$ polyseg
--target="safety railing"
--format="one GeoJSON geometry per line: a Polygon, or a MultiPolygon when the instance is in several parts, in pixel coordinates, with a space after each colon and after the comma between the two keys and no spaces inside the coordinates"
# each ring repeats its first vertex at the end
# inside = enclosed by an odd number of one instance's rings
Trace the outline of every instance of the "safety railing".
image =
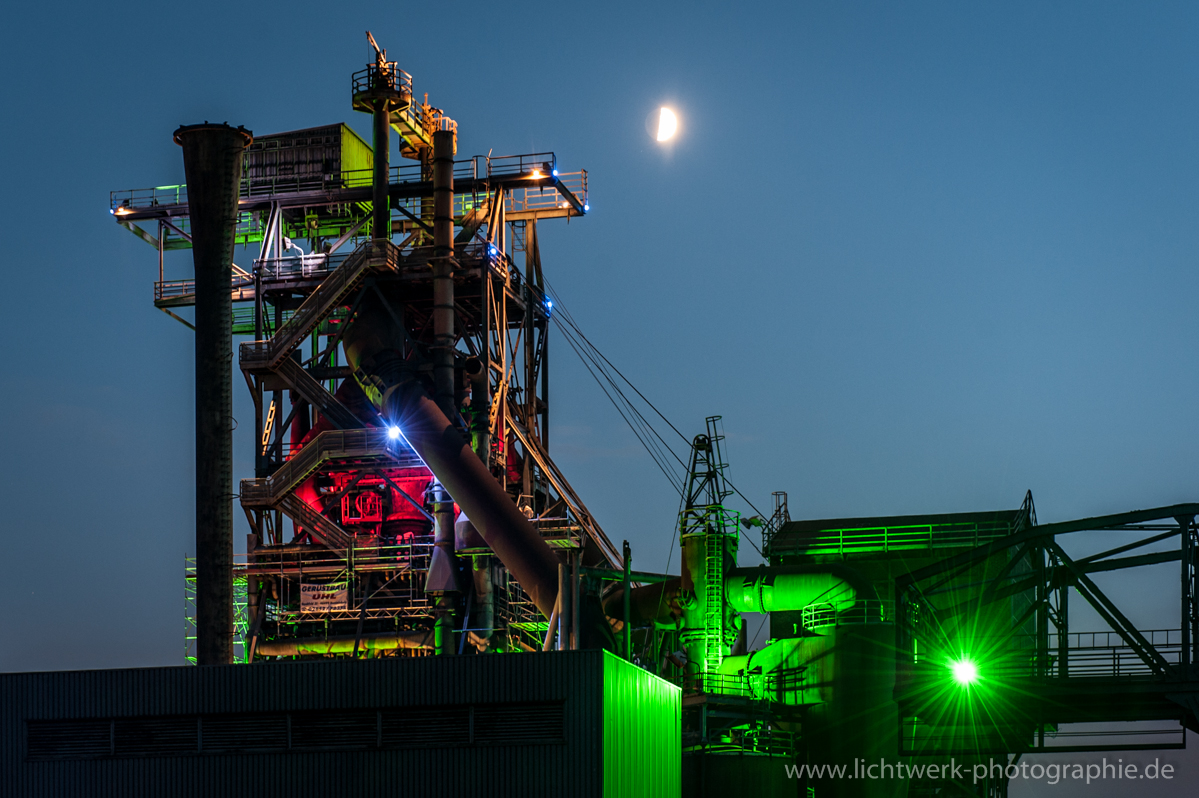
{"type": "Polygon", "coordinates": [[[802,608],[801,621],[803,628],[813,631],[829,627],[874,624],[892,624],[894,620],[894,604],[893,600],[860,599],[852,603],[845,602],[812,604],[802,608]]]}
{"type": "Polygon", "coordinates": [[[803,691],[806,685],[806,665],[765,673],[736,674],[708,673],[691,676],[680,676],[673,680],[689,694],[701,694],[740,698],[756,701],[765,701],[793,705],[801,703],[803,691]]]}
{"type": "Polygon", "coordinates": [[[688,752],[722,753],[727,754],[750,754],[771,756],[790,757],[795,754],[797,737],[795,733],[767,727],[739,728],[710,731],[705,741],[699,731],[685,733],[683,739],[683,751],[688,752]]]}
{"type": "Polygon", "coordinates": [[[989,524],[963,523],[962,524],[922,525],[849,529],[822,530],[816,533],[799,535],[785,532],[775,535],[768,542],[772,551],[782,548],[786,550],[801,550],[807,554],[831,554],[842,555],[856,553],[936,549],[954,547],[973,547],[1005,537],[1015,531],[1014,526],[1004,523],[989,524]]]}
{"type": "Polygon", "coordinates": [[[369,92],[375,89],[381,89],[404,93],[411,97],[413,84],[412,77],[394,63],[389,62],[382,65],[376,64],[370,64],[364,69],[352,74],[352,90],[355,95],[369,92]]]}
{"type": "MultiPolygon", "coordinates": [[[[238,335],[251,335],[255,333],[254,313],[255,309],[251,306],[234,306],[233,311],[233,334],[238,335]]],[[[328,334],[332,332],[331,328],[345,321],[347,314],[347,309],[339,308],[332,311],[322,324],[322,334],[328,334]]],[[[281,314],[283,323],[287,322],[295,310],[284,309],[281,314]]],[[[266,334],[271,334],[270,327],[273,321],[268,314],[264,322],[266,326],[266,334]]]]}
{"type": "MultiPolygon", "coordinates": [[[[507,193],[505,209],[508,213],[570,209],[574,206],[553,186],[514,188],[507,193]]],[[[559,174],[559,182],[586,207],[588,202],[587,196],[586,171],[559,174]]]]}
{"type": "Polygon", "coordinates": [[[267,574],[273,573],[290,574],[312,571],[324,573],[333,565],[343,570],[350,566],[355,570],[386,570],[425,569],[434,547],[432,536],[410,536],[406,538],[355,537],[353,546],[347,550],[345,559],[323,547],[304,545],[262,546],[248,553],[235,555],[235,566],[248,573],[267,574]],[[352,565],[347,567],[347,559],[352,565]]]}
{"type": "Polygon", "coordinates": [[[708,533],[720,533],[736,536],[738,528],[740,513],[718,506],[703,506],[685,510],[680,517],[680,535],[708,533]]]}
{"type": "Polygon", "coordinates": [[[533,179],[554,177],[557,170],[556,155],[552,152],[544,152],[520,155],[487,157],[483,158],[486,164],[486,173],[487,177],[512,176],[524,176],[533,179]]]}
{"type": "MultiPolygon", "coordinates": [[[[1150,675],[1154,670],[1114,631],[1098,632],[1076,632],[1066,634],[1066,673],[1067,677],[1124,676],[1150,675]]],[[[1178,629],[1140,631],[1141,635],[1168,665],[1179,663],[1182,649],[1182,630],[1178,629]]],[[[1061,675],[1059,645],[1061,638],[1058,634],[1050,634],[1048,640],[1049,670],[1052,675],[1061,675]]]]}
{"type": "Polygon", "coordinates": [[[182,185],[168,186],[110,192],[110,209],[118,215],[121,208],[138,209],[161,206],[186,204],[188,200],[186,186],[182,185]]]}
{"type": "Polygon", "coordinates": [[[345,252],[338,252],[333,254],[315,253],[281,257],[254,261],[255,266],[264,282],[299,278],[322,277],[340,266],[351,253],[345,252]]]}
{"type": "MultiPolygon", "coordinates": [[[[1071,678],[1151,676],[1155,670],[1115,631],[1071,633],[1066,634],[1065,669],[1061,665],[1062,652],[1059,634],[1049,634],[1046,647],[1040,656],[1037,652],[1037,637],[1031,634],[1018,634],[979,646],[989,652],[976,663],[980,681],[1009,678],[1071,678]]],[[[1182,643],[1182,630],[1146,630],[1138,632],[1168,666],[1180,662],[1182,643]]],[[[930,653],[937,649],[931,645],[912,663],[911,673],[918,678],[941,679],[952,658],[930,653]]]]}
{"type": "MultiPolygon", "coordinates": [[[[482,155],[454,162],[454,181],[472,182],[493,177],[540,179],[549,180],[555,178],[584,203],[587,199],[587,176],[585,171],[565,173],[557,172],[556,155],[552,152],[490,157],[482,155]]],[[[362,169],[323,173],[243,177],[239,187],[240,197],[261,199],[275,195],[329,191],[372,186],[374,170],[362,169]]],[[[123,212],[154,208],[186,206],[188,202],[187,185],[110,191],[110,212],[119,217],[123,212]]],[[[419,164],[399,164],[389,168],[389,180],[392,186],[429,181],[419,164]]],[[[257,228],[242,230],[239,224],[239,236],[255,233],[257,228]]],[[[552,198],[559,195],[547,186],[545,195],[552,198]]],[[[241,222],[251,224],[255,222],[247,212],[241,222]]],[[[453,120],[441,116],[450,125],[453,120]]]]}
{"type": "Polygon", "coordinates": [[[387,430],[379,428],[350,430],[325,430],[297,451],[271,477],[241,480],[240,495],[243,505],[272,504],[331,459],[366,458],[386,459],[393,462],[395,467],[415,467],[423,464],[417,454],[401,440],[395,441],[389,439],[387,430]]]}
{"type": "MultiPolygon", "coordinates": [[[[163,281],[154,283],[154,298],[155,302],[195,295],[195,279],[185,279],[183,280],[163,281]]],[[[231,281],[231,287],[235,288],[241,285],[241,278],[234,277],[231,281]]]]}
{"type": "MultiPolygon", "coordinates": [[[[454,244],[454,256],[460,265],[466,264],[477,265],[479,261],[486,260],[497,264],[506,262],[507,258],[496,247],[476,238],[466,242],[454,244]]],[[[427,265],[436,255],[436,248],[430,245],[416,246],[405,251],[401,263],[401,268],[406,270],[413,267],[427,265]]]]}

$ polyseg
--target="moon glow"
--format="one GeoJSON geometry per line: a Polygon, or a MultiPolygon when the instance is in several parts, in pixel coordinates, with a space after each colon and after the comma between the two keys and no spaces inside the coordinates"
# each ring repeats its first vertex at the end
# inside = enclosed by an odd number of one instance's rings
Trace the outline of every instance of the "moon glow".
{"type": "Polygon", "coordinates": [[[668,108],[662,107],[659,112],[659,116],[656,136],[656,140],[660,142],[666,141],[673,137],[677,130],[678,125],[678,121],[674,112],[668,108]]]}

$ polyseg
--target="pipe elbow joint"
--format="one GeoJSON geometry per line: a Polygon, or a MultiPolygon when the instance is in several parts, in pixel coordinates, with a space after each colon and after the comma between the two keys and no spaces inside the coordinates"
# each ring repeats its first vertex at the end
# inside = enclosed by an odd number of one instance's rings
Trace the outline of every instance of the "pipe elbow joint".
{"type": "Polygon", "coordinates": [[[853,606],[859,598],[868,596],[868,585],[855,573],[846,573],[844,566],[788,566],[772,567],[760,566],[756,568],[734,569],[725,580],[726,597],[732,607],[742,612],[757,612],[796,611],[815,603],[827,603],[845,607],[853,606]]]}

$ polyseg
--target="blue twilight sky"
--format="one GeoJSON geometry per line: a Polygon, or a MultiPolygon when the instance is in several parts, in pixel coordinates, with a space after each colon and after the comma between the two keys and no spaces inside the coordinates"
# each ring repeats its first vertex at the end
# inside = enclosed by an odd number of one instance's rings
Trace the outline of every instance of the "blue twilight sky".
{"type": "MultiPolygon", "coordinates": [[[[0,194],[7,356],[0,383],[4,430],[0,670],[172,664],[182,661],[184,554],[193,550],[192,333],[151,306],[155,253],[109,218],[108,191],[182,182],[182,158],[169,136],[177,124],[226,120],[262,134],[346,120],[365,134],[369,119],[350,110],[349,76],[368,60],[367,27],[436,104],[461,123],[460,155],[555,150],[564,170],[589,169],[592,213],[585,219],[542,225],[546,274],[588,336],[689,436],[712,414],[724,415],[734,482],[763,509],[776,489],[789,491],[793,518],[1014,508],[1031,487],[1042,522],[1197,499],[1196,216],[1199,211],[1199,9],[1194,4],[801,2],[747,5],[507,3],[405,4],[217,3],[25,4],[4,11],[0,194]],[[676,108],[683,125],[676,144],[664,149],[645,135],[645,116],[663,103],[676,108]]],[[[638,568],[665,568],[678,499],[559,337],[553,360],[553,454],[613,539],[630,539],[638,568]]],[[[1155,580],[1105,582],[1143,627],[1160,626],[1177,605],[1177,572],[1167,565],[1155,580]]],[[[249,474],[249,442],[239,438],[238,477],[249,474]]],[[[186,254],[167,263],[180,276],[191,267],[186,254]]]]}

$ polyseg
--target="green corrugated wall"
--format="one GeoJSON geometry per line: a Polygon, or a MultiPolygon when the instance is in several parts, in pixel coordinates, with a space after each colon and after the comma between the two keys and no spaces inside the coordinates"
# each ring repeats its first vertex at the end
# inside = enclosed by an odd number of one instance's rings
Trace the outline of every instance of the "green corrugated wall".
{"type": "Polygon", "coordinates": [[[372,178],[370,172],[373,168],[373,152],[371,146],[346,124],[342,122],[340,149],[341,169],[347,186],[370,185],[372,178]]]}
{"type": "Polygon", "coordinates": [[[676,798],[681,792],[681,689],[608,652],[603,653],[603,798],[676,798]]]}

